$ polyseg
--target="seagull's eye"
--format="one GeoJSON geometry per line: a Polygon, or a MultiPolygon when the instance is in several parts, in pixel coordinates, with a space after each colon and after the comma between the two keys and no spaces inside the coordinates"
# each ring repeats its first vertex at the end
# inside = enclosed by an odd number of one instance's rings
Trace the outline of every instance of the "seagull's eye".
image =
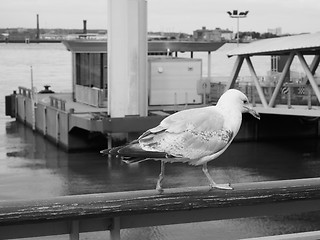
{"type": "Polygon", "coordinates": [[[248,104],[248,100],[244,99],[246,100],[243,100],[243,104],[248,104]]]}

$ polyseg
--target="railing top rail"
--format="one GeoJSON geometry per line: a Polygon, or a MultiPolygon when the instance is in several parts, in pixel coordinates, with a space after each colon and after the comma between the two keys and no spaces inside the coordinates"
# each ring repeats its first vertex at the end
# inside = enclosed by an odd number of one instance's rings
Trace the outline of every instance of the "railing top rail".
{"type": "Polygon", "coordinates": [[[22,89],[26,90],[31,91],[31,89],[26,87],[20,86],[19,85],[18,89],[22,89]]]}
{"type": "MultiPolygon", "coordinates": [[[[234,190],[227,191],[211,190],[207,187],[180,188],[172,189],[165,189],[165,193],[161,194],[154,190],[149,190],[109,193],[67,196],[48,199],[8,201],[0,201],[0,225],[10,225],[65,220],[92,218],[112,218],[116,217],[160,213],[171,213],[184,211],[216,209],[220,211],[230,208],[245,208],[249,206],[261,206],[277,204],[284,204],[310,201],[318,204],[309,204],[309,209],[304,206],[300,211],[313,211],[320,210],[320,178],[264,182],[233,184],[234,190]]],[[[296,212],[300,210],[292,206],[285,210],[288,211],[296,212]]],[[[251,212],[250,215],[262,214],[262,212],[259,213],[251,212]]],[[[267,211],[263,214],[275,214],[267,211]]],[[[218,216],[212,216],[215,220],[218,216]]],[[[279,213],[283,210],[281,206],[279,213]]],[[[209,215],[208,219],[212,220],[209,215]]]]}
{"type": "Polygon", "coordinates": [[[51,99],[65,103],[66,103],[66,100],[58,97],[53,96],[49,96],[50,100],[51,99]]]}

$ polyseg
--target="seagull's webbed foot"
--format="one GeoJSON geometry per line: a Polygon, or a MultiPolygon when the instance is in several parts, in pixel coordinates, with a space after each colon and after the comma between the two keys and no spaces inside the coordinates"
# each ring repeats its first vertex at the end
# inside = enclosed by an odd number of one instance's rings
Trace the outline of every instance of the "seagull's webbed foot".
{"type": "Polygon", "coordinates": [[[156,186],[156,190],[160,193],[163,193],[164,191],[162,187],[160,182],[158,181],[156,186]]]}
{"type": "Polygon", "coordinates": [[[233,190],[233,189],[229,183],[227,184],[218,184],[214,183],[213,185],[211,182],[210,187],[211,189],[216,188],[216,189],[227,190],[233,190]]]}
{"type": "Polygon", "coordinates": [[[210,188],[213,189],[213,188],[225,190],[233,190],[233,188],[229,185],[231,184],[216,184],[213,180],[210,175],[207,167],[207,163],[204,163],[203,166],[202,170],[208,179],[210,183],[210,188]]]}

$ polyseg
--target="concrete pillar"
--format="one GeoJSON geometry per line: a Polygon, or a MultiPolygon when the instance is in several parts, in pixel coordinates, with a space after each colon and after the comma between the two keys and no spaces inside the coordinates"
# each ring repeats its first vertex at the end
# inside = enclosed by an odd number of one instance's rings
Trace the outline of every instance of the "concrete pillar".
{"type": "Polygon", "coordinates": [[[146,116],[147,114],[147,63],[147,4],[146,0],[108,0],[108,114],[112,117],[123,117],[127,115],[135,115],[146,116]]]}

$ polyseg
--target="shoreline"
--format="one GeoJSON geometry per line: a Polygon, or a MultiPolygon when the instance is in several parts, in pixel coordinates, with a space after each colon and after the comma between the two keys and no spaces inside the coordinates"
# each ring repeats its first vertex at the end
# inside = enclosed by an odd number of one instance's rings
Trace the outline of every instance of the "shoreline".
{"type": "Polygon", "coordinates": [[[28,40],[17,39],[19,40],[0,40],[0,43],[24,43],[28,44],[33,43],[60,43],[64,40],[43,40],[43,39],[41,40],[31,39],[27,41],[28,40]]]}

